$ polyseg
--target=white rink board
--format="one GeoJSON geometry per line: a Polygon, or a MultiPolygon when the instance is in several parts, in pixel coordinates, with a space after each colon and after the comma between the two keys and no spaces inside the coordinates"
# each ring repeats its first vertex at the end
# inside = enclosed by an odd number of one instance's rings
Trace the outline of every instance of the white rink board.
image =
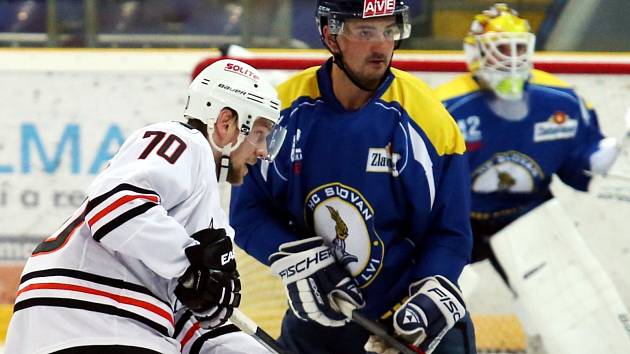
{"type": "MultiPolygon", "coordinates": [[[[95,163],[115,152],[120,139],[139,127],[156,121],[181,119],[190,72],[199,60],[213,54],[209,51],[53,50],[11,50],[0,50],[0,120],[2,128],[0,132],[0,261],[19,261],[28,255],[34,244],[56,228],[82,200],[82,192],[95,175],[89,170],[95,163]],[[60,144],[64,132],[68,133],[65,145],[60,144]],[[47,158],[47,166],[43,164],[40,149],[47,158]],[[59,162],[53,159],[59,150],[59,162]],[[29,238],[28,242],[20,242],[21,238],[29,238]]],[[[616,283],[626,304],[630,306],[630,278],[625,273],[630,267],[630,234],[628,226],[630,215],[630,181],[620,186],[627,197],[623,202],[575,192],[555,183],[554,188],[561,201],[575,220],[586,241],[616,283]]],[[[580,93],[596,107],[604,133],[618,137],[624,133],[623,115],[630,104],[630,75],[573,75],[558,75],[575,85],[580,93]]],[[[475,267],[480,271],[482,285],[470,305],[478,312],[512,312],[508,293],[486,263],[475,267]]],[[[454,77],[455,73],[415,73],[433,86],[454,77]]],[[[276,84],[289,75],[289,71],[270,70],[273,80],[276,84]]],[[[417,54],[424,58],[432,56],[428,54],[417,54]]]]}

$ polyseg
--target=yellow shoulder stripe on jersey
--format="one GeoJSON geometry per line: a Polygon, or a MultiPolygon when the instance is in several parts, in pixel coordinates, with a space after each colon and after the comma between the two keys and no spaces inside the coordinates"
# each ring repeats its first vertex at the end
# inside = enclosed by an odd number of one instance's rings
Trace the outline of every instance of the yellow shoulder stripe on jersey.
{"type": "Polygon", "coordinates": [[[317,66],[307,69],[294,75],[277,87],[278,94],[281,101],[281,110],[288,108],[297,98],[307,96],[305,97],[316,98],[321,96],[318,85],[316,72],[321,67],[317,66]]]}
{"type": "Polygon", "coordinates": [[[463,154],[465,150],[465,146],[463,138],[457,125],[454,120],[437,98],[433,90],[425,83],[411,74],[392,68],[395,78],[390,86],[380,98],[387,102],[398,102],[416,124],[420,126],[435,148],[439,155],[458,153],[463,154]]]}
{"type": "Polygon", "coordinates": [[[545,86],[557,87],[562,88],[571,88],[571,85],[552,74],[539,70],[532,70],[532,74],[530,79],[530,83],[545,86]]]}
{"type": "Polygon", "coordinates": [[[480,88],[476,81],[475,81],[470,73],[461,75],[450,81],[438,86],[435,90],[438,97],[441,101],[445,101],[452,98],[464,95],[478,91],[480,88]]]}
{"type": "MultiPolygon", "coordinates": [[[[470,73],[467,73],[459,76],[450,81],[438,86],[435,90],[438,97],[442,102],[452,98],[468,94],[481,89],[470,73]]],[[[546,72],[534,69],[530,80],[531,83],[545,86],[564,88],[570,88],[571,85],[555,76],[546,72]]]]}
{"type": "MultiPolygon", "coordinates": [[[[574,86],[566,82],[554,75],[540,70],[532,70],[532,76],[529,82],[536,84],[544,86],[562,88],[566,89],[569,88],[573,88],[574,86]]],[[[592,103],[584,100],[584,103],[587,109],[593,109],[592,103]]]]}
{"type": "Polygon", "coordinates": [[[589,101],[583,100],[585,105],[587,109],[591,110],[595,109],[594,108],[593,104],[589,101]]]}

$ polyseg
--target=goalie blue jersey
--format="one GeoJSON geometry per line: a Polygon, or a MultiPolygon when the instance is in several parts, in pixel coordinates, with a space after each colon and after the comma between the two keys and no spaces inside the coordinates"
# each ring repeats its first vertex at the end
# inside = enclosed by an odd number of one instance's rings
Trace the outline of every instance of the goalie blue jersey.
{"type": "Polygon", "coordinates": [[[446,107],[456,120],[465,137],[470,168],[472,189],[472,218],[479,220],[495,220],[502,224],[513,220],[534,207],[551,198],[550,186],[552,175],[556,175],[565,183],[578,190],[585,191],[591,178],[584,172],[590,169],[589,157],[597,150],[599,141],[603,139],[594,110],[586,106],[570,86],[552,75],[535,69],[525,87],[524,100],[514,103],[497,100],[491,91],[482,90],[470,74],[463,75],[441,86],[436,90],[446,107]],[[512,114],[521,103],[526,108],[519,119],[506,119],[505,115],[512,114]]]}
{"type": "Polygon", "coordinates": [[[233,189],[230,214],[231,222],[236,232],[236,244],[267,265],[269,255],[277,251],[280,244],[317,235],[323,237],[334,250],[338,260],[358,281],[367,302],[363,312],[374,318],[384,315],[407,295],[408,287],[412,281],[440,273],[455,282],[470,257],[472,239],[469,220],[470,189],[464,142],[457,125],[427,85],[412,75],[393,69],[365,106],[355,111],[346,111],[333,94],[330,73],[332,63],[330,59],[323,67],[307,69],[287,81],[278,88],[283,105],[281,124],[288,130],[284,145],[274,163],[260,162],[251,168],[243,186],[233,189]]]}

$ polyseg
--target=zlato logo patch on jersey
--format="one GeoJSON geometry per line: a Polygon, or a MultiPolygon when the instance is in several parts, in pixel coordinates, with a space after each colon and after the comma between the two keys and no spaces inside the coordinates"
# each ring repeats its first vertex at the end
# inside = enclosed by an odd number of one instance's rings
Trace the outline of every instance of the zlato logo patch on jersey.
{"type": "Polygon", "coordinates": [[[363,18],[393,15],[395,8],[395,0],[364,0],[363,18]]]}
{"type": "Polygon", "coordinates": [[[573,119],[564,112],[558,111],[553,114],[548,120],[544,122],[536,123],[534,127],[534,142],[540,142],[573,138],[576,134],[578,126],[577,120],[573,119]]]}
{"type": "Polygon", "coordinates": [[[400,155],[396,153],[392,153],[391,143],[384,148],[370,148],[368,151],[368,156],[366,166],[366,172],[377,172],[392,173],[393,176],[398,176],[398,172],[396,166],[396,164],[400,158],[400,155]]]}

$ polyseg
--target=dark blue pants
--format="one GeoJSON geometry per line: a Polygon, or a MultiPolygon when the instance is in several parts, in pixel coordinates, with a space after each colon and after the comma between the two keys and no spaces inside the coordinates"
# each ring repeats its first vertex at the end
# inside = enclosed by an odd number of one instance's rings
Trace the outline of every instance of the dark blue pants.
{"type": "MultiPolygon", "coordinates": [[[[364,346],[368,339],[370,333],[352,321],[343,327],[325,327],[311,321],[307,322],[299,320],[289,309],[283,318],[280,338],[278,340],[281,346],[295,354],[365,354],[364,346]]],[[[468,315],[455,325],[445,336],[436,349],[432,354],[476,354],[473,323],[468,315]]]]}

